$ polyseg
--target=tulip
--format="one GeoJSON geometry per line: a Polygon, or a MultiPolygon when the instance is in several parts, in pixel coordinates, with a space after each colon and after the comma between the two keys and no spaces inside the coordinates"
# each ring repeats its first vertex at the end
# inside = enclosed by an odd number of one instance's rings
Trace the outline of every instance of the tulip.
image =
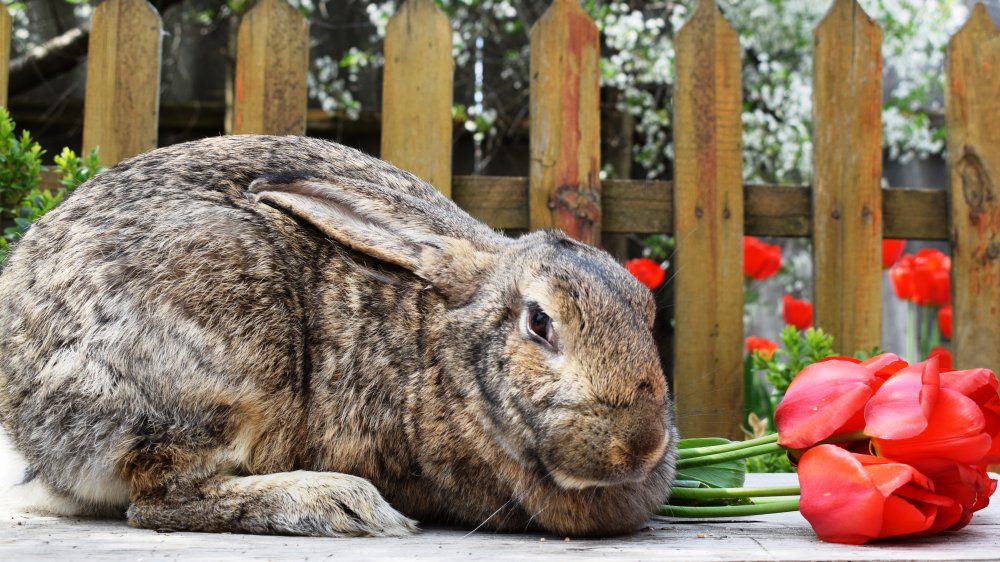
{"type": "Polygon", "coordinates": [[[783,298],[783,318],[786,323],[795,327],[800,330],[804,330],[811,326],[813,321],[813,306],[809,301],[797,299],[787,294],[783,298]]]}
{"type": "Polygon", "coordinates": [[[913,271],[914,265],[913,255],[908,254],[903,256],[890,268],[889,275],[893,289],[897,296],[902,300],[911,300],[915,292],[913,271]]]}
{"type": "Polygon", "coordinates": [[[901,257],[905,247],[906,241],[901,239],[883,239],[882,244],[882,268],[887,269],[894,265],[901,257]]]}
{"type": "Polygon", "coordinates": [[[746,349],[748,353],[756,352],[766,359],[770,359],[775,351],[778,347],[778,343],[763,337],[753,336],[746,337],[745,343],[746,349]]]}
{"type": "Polygon", "coordinates": [[[956,382],[942,385],[938,362],[935,357],[927,361],[909,366],[891,377],[877,389],[865,408],[865,434],[871,437],[872,447],[880,456],[907,463],[920,468],[922,459],[942,459],[970,465],[982,464],[992,449],[992,437],[987,431],[986,416],[978,402],[962,392],[966,387],[976,386],[968,392],[979,393],[978,386],[956,382]]]}
{"type": "Polygon", "coordinates": [[[942,372],[940,383],[942,388],[953,390],[974,401],[982,412],[984,419],[984,430],[991,438],[991,447],[982,463],[995,464],[1000,463],[1000,395],[998,395],[998,379],[992,370],[981,368],[961,371],[942,372]]]}
{"type": "Polygon", "coordinates": [[[938,324],[942,337],[950,340],[952,335],[952,307],[950,304],[943,307],[938,310],[937,315],[938,324]]]}
{"type": "Polygon", "coordinates": [[[626,269],[642,283],[647,286],[650,290],[654,290],[663,283],[665,276],[665,271],[658,263],[651,259],[647,258],[636,258],[625,262],[626,269]]]}
{"type": "Polygon", "coordinates": [[[836,434],[855,432],[865,427],[864,413],[867,402],[883,382],[907,364],[894,354],[882,354],[863,362],[850,358],[832,358],[807,366],[792,380],[781,402],[775,410],[775,422],[779,435],[779,444],[791,449],[802,449],[813,445],[836,434]]]}
{"type": "Polygon", "coordinates": [[[948,513],[949,525],[962,515],[956,500],[936,493],[932,480],[910,465],[872,456],[851,453],[833,445],[820,445],[805,452],[799,461],[798,472],[801,489],[800,510],[821,540],[847,544],[862,544],[877,538],[919,535],[931,530],[940,512],[948,513]]]}
{"type": "Polygon", "coordinates": [[[950,304],[950,279],[951,259],[940,251],[932,248],[924,248],[919,250],[913,260],[913,281],[914,291],[912,299],[918,304],[922,305],[943,306],[950,304]]]}
{"type": "Polygon", "coordinates": [[[780,246],[767,244],[752,236],[743,236],[744,276],[759,280],[772,276],[781,268],[781,250],[780,246]]]}
{"type": "Polygon", "coordinates": [[[945,460],[925,460],[922,464],[922,472],[931,479],[934,485],[935,493],[952,498],[957,503],[954,507],[940,510],[936,521],[924,534],[930,534],[947,530],[953,531],[960,529],[968,524],[974,512],[984,508],[989,504],[989,498],[996,491],[997,481],[988,477],[984,466],[969,466],[945,460]]]}

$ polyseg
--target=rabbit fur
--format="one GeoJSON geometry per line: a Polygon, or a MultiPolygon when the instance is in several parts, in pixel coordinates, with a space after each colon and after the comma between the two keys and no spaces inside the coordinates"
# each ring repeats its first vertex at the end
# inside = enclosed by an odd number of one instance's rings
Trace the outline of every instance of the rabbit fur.
{"type": "Polygon", "coordinates": [[[125,515],[130,525],[153,529],[333,536],[402,535],[415,531],[415,520],[500,530],[540,530],[577,537],[635,532],[667,496],[674,473],[675,434],[665,380],[651,333],[654,305],[651,294],[607,254],[551,230],[513,239],[489,229],[414,175],[346,147],[309,137],[221,136],[158,149],[124,161],[79,187],[64,203],[38,221],[12,251],[0,277],[0,419],[33,471],[50,489],[87,507],[125,515]]]}

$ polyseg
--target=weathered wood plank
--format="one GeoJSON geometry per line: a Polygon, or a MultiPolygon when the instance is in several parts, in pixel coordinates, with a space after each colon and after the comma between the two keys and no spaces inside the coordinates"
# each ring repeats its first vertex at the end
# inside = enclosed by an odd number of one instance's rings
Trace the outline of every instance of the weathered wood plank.
{"type": "Polygon", "coordinates": [[[883,225],[883,238],[894,238],[948,241],[948,192],[940,189],[914,188],[883,188],[882,193],[883,225]]]}
{"type": "Polygon", "coordinates": [[[304,134],[306,121],[308,58],[308,22],[301,12],[291,6],[287,0],[260,0],[243,17],[238,31],[235,79],[235,97],[233,111],[233,134],[304,134]]]}
{"type": "Polygon", "coordinates": [[[748,235],[785,236],[811,236],[812,219],[811,206],[811,191],[808,187],[800,186],[758,185],[745,185],[744,190],[745,204],[744,231],[748,235]]]}
{"type": "Polygon", "coordinates": [[[100,160],[103,165],[112,165],[124,159],[156,147],[159,101],[162,23],[159,14],[146,0],[108,0],[95,7],[92,15],[87,64],[86,94],[84,110],[83,147],[85,152],[95,147],[99,148],[100,160]]]}
{"type": "Polygon", "coordinates": [[[529,182],[527,177],[458,176],[454,178],[452,195],[454,202],[474,217],[494,228],[508,230],[525,230],[529,228],[528,198],[529,182]]]}
{"type": "Polygon", "coordinates": [[[743,324],[742,245],[744,204],[741,177],[741,73],[738,34],[724,19],[713,0],[700,0],[691,18],[678,32],[676,43],[675,128],[675,165],[676,287],[674,380],[679,426],[683,436],[739,436],[743,412],[742,355],[743,324]]]}
{"type": "Polygon", "coordinates": [[[8,91],[10,54],[12,25],[10,14],[5,4],[0,4],[0,106],[7,107],[8,91]]]}
{"type": "MultiPolygon", "coordinates": [[[[674,233],[673,208],[673,182],[658,180],[606,180],[602,184],[603,231],[617,233],[674,233]]],[[[757,185],[744,185],[744,229],[746,234],[758,236],[812,237],[812,191],[807,185],[757,185]]],[[[522,230],[528,228],[528,178],[522,177],[455,176],[452,196],[459,205],[484,222],[496,228],[522,230]]],[[[935,189],[895,187],[882,189],[884,237],[929,240],[948,240],[947,192],[935,189]]]]}
{"type": "Polygon", "coordinates": [[[532,229],[552,227],[561,228],[576,239],[596,245],[600,242],[601,223],[600,180],[599,35],[596,25],[575,0],[555,0],[531,30],[530,91],[530,185],[529,216],[532,229]]]}
{"type": "MultiPolygon", "coordinates": [[[[84,552],[88,561],[175,560],[208,561],[233,560],[302,560],[306,559],[471,561],[634,560],[737,561],[750,560],[995,560],[1000,546],[1000,503],[994,502],[974,515],[970,524],[959,532],[918,539],[882,542],[877,545],[851,546],[820,542],[798,512],[719,520],[675,520],[654,516],[643,530],[631,535],[601,539],[571,539],[538,533],[496,533],[421,525],[421,533],[401,538],[325,538],[153,531],[129,527],[123,518],[58,517],[25,509],[25,486],[12,486],[24,476],[25,463],[11,451],[8,437],[0,429],[0,559],[13,561],[50,560],[78,560],[84,552]]],[[[747,487],[788,486],[796,482],[793,474],[748,474],[747,487]]]]}
{"type": "Polygon", "coordinates": [[[614,180],[603,183],[602,190],[603,231],[607,232],[622,233],[633,233],[635,224],[641,224],[645,227],[641,232],[649,233],[670,232],[674,231],[674,218],[673,183],[668,181],[614,180]]]}
{"type": "Polygon", "coordinates": [[[881,345],[881,256],[882,210],[880,181],[882,177],[881,115],[882,87],[881,29],[854,0],[836,0],[813,34],[813,111],[815,170],[813,205],[814,295],[816,324],[833,336],[837,351],[848,353],[881,345]]]}
{"type": "Polygon", "coordinates": [[[1000,33],[982,3],[976,5],[966,25],[953,37],[948,46],[947,81],[945,91],[950,181],[953,309],[954,324],[952,341],[955,363],[958,368],[986,367],[1000,372],[1000,350],[997,333],[1000,322],[1000,187],[993,180],[1000,177],[1000,33]]]}
{"type": "Polygon", "coordinates": [[[453,129],[452,109],[454,64],[451,51],[452,31],[447,18],[434,4],[433,0],[407,0],[388,23],[385,39],[385,65],[383,73],[381,158],[412,172],[437,188],[447,196],[451,196],[452,133],[453,129]]]}

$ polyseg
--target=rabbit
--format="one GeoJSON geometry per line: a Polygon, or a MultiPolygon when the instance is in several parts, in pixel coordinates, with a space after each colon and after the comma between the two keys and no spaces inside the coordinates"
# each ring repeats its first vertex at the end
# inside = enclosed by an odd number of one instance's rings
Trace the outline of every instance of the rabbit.
{"type": "Polygon", "coordinates": [[[655,310],[651,293],[605,252],[548,229],[512,238],[486,227],[418,177],[350,148],[313,138],[242,135],[218,137],[160,148],[123,161],[77,188],[65,202],[35,223],[11,252],[0,277],[0,420],[37,477],[54,493],[146,529],[318,536],[403,536],[417,531],[416,521],[504,531],[539,531],[568,536],[608,536],[637,531],[666,497],[675,474],[676,436],[668,390],[651,331],[655,310]]]}

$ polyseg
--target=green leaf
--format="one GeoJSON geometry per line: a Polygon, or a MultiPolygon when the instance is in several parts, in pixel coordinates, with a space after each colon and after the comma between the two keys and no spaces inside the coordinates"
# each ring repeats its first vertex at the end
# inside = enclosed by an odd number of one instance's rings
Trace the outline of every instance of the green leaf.
{"type": "MultiPolygon", "coordinates": [[[[713,465],[678,470],[675,478],[679,481],[691,480],[701,482],[707,487],[718,488],[742,487],[745,479],[745,463],[742,459],[713,465]]],[[[704,447],[729,444],[729,439],[711,437],[709,438],[694,438],[681,440],[678,444],[678,449],[704,447]]]]}

